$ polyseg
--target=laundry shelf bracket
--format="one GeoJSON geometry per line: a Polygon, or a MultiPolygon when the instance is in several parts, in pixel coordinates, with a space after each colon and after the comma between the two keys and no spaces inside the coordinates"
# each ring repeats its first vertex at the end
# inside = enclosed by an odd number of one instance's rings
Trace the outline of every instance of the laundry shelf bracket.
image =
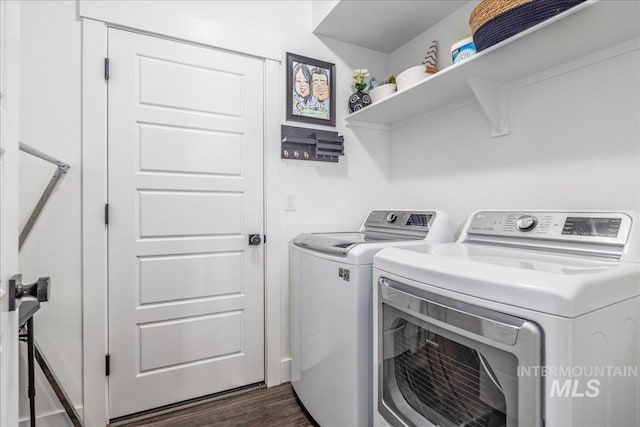
{"type": "Polygon", "coordinates": [[[509,133],[509,116],[508,93],[504,86],[483,80],[474,78],[467,78],[467,82],[474,94],[490,122],[493,137],[505,135],[509,133]]]}

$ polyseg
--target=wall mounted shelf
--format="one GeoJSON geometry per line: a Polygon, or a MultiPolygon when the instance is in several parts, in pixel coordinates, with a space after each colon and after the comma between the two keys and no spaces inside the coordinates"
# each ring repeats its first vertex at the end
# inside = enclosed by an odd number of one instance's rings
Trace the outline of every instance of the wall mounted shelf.
{"type": "Polygon", "coordinates": [[[281,132],[282,137],[281,144],[281,158],[291,160],[305,160],[331,162],[337,163],[340,156],[344,155],[344,137],[339,135],[337,132],[306,128],[281,125],[281,132]]]}
{"type": "Polygon", "coordinates": [[[392,130],[417,122],[435,111],[469,102],[476,98],[489,119],[494,137],[508,133],[508,111],[506,85],[619,44],[638,38],[640,34],[637,2],[616,2],[598,1],[583,3],[485,50],[467,60],[448,67],[381,101],[349,115],[345,119],[346,126],[375,128],[383,130],[392,130]]]}
{"type": "Polygon", "coordinates": [[[427,28],[437,23],[464,5],[468,1],[454,0],[406,1],[400,2],[396,0],[380,0],[364,2],[358,1],[343,0],[338,2],[323,16],[318,18],[318,23],[312,31],[318,35],[323,35],[352,44],[385,53],[390,53],[421,34],[427,28]],[[353,17],[361,17],[366,10],[366,19],[353,17]]]}

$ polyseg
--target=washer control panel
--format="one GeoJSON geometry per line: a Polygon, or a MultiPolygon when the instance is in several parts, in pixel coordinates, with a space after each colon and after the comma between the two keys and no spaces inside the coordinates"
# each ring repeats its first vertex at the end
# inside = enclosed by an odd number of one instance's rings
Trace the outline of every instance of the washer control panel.
{"type": "Polygon", "coordinates": [[[435,214],[434,212],[422,211],[391,211],[375,210],[370,213],[365,223],[365,228],[374,227],[378,228],[383,227],[387,227],[395,229],[428,229],[435,214]]]}
{"type": "Polygon", "coordinates": [[[629,215],[618,212],[551,212],[543,211],[521,212],[493,211],[482,211],[476,213],[468,224],[466,233],[470,235],[479,235],[505,237],[514,237],[528,239],[538,239],[592,243],[617,244],[626,244],[629,235],[632,221],[629,215]]]}

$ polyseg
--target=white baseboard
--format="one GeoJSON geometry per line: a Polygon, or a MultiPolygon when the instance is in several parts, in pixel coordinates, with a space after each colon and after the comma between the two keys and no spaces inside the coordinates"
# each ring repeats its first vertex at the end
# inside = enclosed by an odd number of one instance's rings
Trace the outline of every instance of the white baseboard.
{"type": "MultiPolygon", "coordinates": [[[[36,415],[36,425],[39,427],[74,427],[64,410],[59,410],[54,412],[47,414],[36,415]]],[[[19,419],[19,427],[30,427],[30,418],[19,419]]],[[[83,407],[76,407],[76,411],[81,420],[83,416],[83,407]]]]}
{"type": "MultiPolygon", "coordinates": [[[[36,425],[39,427],[73,427],[73,425],[69,419],[65,411],[60,411],[48,414],[42,415],[36,417],[36,425]]],[[[19,427],[30,427],[30,419],[25,419],[19,421],[19,427]]]]}
{"type": "Polygon", "coordinates": [[[291,378],[291,358],[281,359],[281,383],[283,383],[290,382],[291,378]]]}

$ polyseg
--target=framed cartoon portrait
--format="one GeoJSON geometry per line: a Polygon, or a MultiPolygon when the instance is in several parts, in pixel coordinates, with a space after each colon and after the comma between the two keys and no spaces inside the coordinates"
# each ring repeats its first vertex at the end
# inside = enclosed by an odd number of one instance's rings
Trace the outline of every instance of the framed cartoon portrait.
{"type": "Polygon", "coordinates": [[[287,112],[287,120],[319,124],[329,126],[335,126],[335,64],[330,63],[290,53],[287,53],[287,100],[286,104],[287,112]]]}

